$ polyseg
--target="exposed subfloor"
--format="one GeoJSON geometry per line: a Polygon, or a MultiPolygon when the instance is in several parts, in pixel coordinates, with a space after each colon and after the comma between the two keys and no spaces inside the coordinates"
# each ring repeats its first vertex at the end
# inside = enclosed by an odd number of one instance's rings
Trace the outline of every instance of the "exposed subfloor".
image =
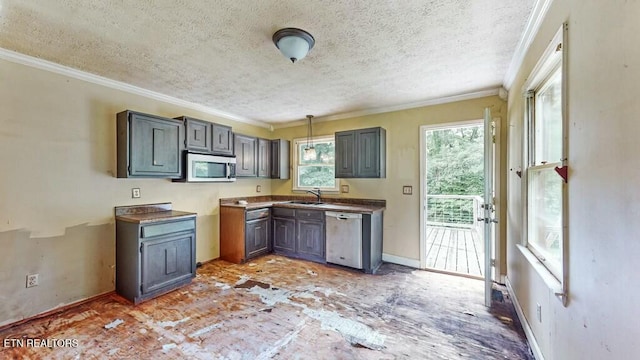
{"type": "Polygon", "coordinates": [[[0,335],[5,347],[0,347],[0,358],[90,359],[95,358],[141,359],[378,359],[533,359],[505,289],[494,289],[494,305],[488,310],[483,304],[483,282],[476,280],[411,269],[391,264],[384,264],[376,276],[346,269],[270,255],[240,266],[217,260],[202,265],[193,284],[135,306],[115,294],[107,295],[54,314],[3,330],[0,335]],[[34,339],[42,346],[41,339],[49,339],[49,345],[54,345],[53,338],[77,342],[77,347],[33,347],[34,339]]]}

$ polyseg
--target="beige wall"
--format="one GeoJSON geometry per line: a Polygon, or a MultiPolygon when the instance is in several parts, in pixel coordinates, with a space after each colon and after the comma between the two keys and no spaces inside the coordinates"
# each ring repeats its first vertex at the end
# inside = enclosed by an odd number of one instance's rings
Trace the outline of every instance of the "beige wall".
{"type": "Polygon", "coordinates": [[[640,23],[636,18],[640,12],[640,3],[636,1],[608,1],[555,0],[552,5],[527,55],[510,92],[508,104],[509,138],[509,167],[517,168],[521,163],[523,108],[522,86],[536,62],[564,20],[569,24],[568,56],[569,154],[568,210],[569,302],[566,309],[515,246],[521,242],[522,222],[521,181],[515,174],[508,174],[508,276],[545,359],[550,360],[595,359],[636,359],[640,350],[640,328],[636,320],[640,315],[640,273],[637,268],[637,260],[640,256],[640,187],[640,146],[638,141],[640,105],[636,98],[640,80],[640,23]],[[542,322],[536,320],[536,304],[542,305],[542,322]]]}
{"type": "MultiPolygon", "coordinates": [[[[316,122],[313,126],[313,133],[318,136],[332,134],[337,131],[380,126],[387,130],[387,173],[385,179],[341,179],[341,184],[349,185],[350,193],[335,195],[343,197],[383,199],[387,201],[387,208],[384,214],[383,253],[411,260],[410,263],[419,263],[420,229],[420,201],[419,197],[420,179],[419,164],[420,154],[419,134],[421,126],[482,119],[485,106],[491,108],[494,117],[506,119],[506,103],[496,96],[477,99],[412,109],[334,121],[316,122]],[[413,196],[402,195],[402,185],[413,185],[413,196]]],[[[307,134],[307,125],[274,130],[274,137],[288,139],[305,138],[307,134]]],[[[272,182],[272,190],[274,194],[292,194],[292,181],[272,182]]],[[[504,186],[504,181],[497,181],[504,186]]]]}
{"type": "Polygon", "coordinates": [[[232,184],[184,184],[162,179],[119,179],[114,176],[116,163],[116,112],[128,109],[170,117],[185,115],[232,125],[235,131],[270,138],[269,130],[230,121],[45,71],[0,60],[0,162],[2,169],[0,178],[0,325],[13,322],[53,308],[114,289],[115,239],[113,210],[115,206],[172,201],[174,209],[197,212],[197,261],[204,261],[219,257],[218,229],[219,197],[255,195],[255,185],[262,184],[262,193],[270,193],[270,180],[240,180],[232,184]],[[25,276],[34,273],[40,274],[40,287],[25,289],[25,276]],[[132,187],[140,187],[142,198],[131,199],[132,187]]]}

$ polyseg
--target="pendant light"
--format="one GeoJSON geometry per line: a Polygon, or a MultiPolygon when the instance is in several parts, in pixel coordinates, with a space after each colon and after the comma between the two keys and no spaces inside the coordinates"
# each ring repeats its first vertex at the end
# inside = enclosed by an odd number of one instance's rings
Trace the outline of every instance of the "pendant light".
{"type": "Polygon", "coordinates": [[[307,115],[308,122],[307,137],[307,143],[303,153],[303,159],[307,161],[315,160],[317,157],[316,151],[313,145],[312,134],[312,121],[313,115],[307,115]]]}
{"type": "Polygon", "coordinates": [[[274,33],[272,37],[273,42],[283,55],[289,59],[293,63],[304,58],[313,47],[315,43],[314,37],[309,33],[301,29],[295,28],[283,28],[274,33]]]}

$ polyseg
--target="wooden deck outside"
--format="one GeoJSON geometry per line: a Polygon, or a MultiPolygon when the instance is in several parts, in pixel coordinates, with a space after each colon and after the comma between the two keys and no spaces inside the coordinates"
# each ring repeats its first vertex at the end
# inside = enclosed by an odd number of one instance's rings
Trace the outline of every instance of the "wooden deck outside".
{"type": "Polygon", "coordinates": [[[435,270],[458,273],[478,277],[483,277],[484,246],[482,236],[475,229],[457,228],[434,226],[427,226],[427,244],[426,248],[427,252],[427,268],[435,270]]]}

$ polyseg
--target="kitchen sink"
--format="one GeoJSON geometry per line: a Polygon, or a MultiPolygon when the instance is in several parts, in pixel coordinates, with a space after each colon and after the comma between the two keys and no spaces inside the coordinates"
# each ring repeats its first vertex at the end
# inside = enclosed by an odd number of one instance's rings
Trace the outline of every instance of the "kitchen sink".
{"type": "Polygon", "coordinates": [[[292,204],[309,205],[320,205],[325,203],[319,202],[309,201],[305,201],[293,200],[295,201],[290,201],[288,202],[292,204]]]}

